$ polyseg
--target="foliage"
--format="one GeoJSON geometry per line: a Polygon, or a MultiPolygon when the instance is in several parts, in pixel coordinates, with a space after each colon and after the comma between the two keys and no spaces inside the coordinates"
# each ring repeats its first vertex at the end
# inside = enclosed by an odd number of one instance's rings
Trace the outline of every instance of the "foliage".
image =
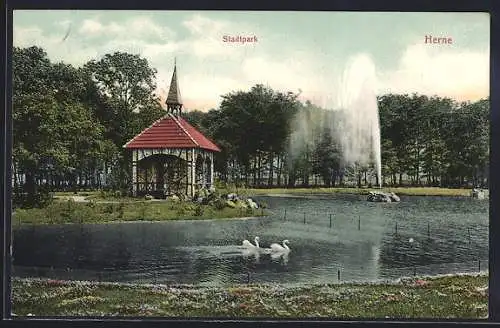
{"type": "Polygon", "coordinates": [[[187,219],[209,219],[236,218],[244,216],[263,216],[268,215],[266,211],[251,210],[251,212],[243,213],[240,207],[235,208],[221,207],[217,203],[205,205],[188,202],[173,202],[125,201],[99,202],[101,201],[83,202],[77,202],[70,200],[56,200],[42,208],[16,209],[13,216],[13,227],[22,224],[50,224],[73,223],[104,223],[121,221],[157,221],[187,219]]]}
{"type": "Polygon", "coordinates": [[[156,71],[148,66],[147,61],[138,56],[120,52],[106,55],[100,60],[92,60],[79,69],[64,63],[51,63],[44,50],[38,47],[21,48],[15,47],[13,53],[13,162],[15,191],[22,193],[14,197],[20,206],[39,206],[40,179],[52,190],[76,189],[83,180],[94,185],[99,184],[95,177],[112,169],[113,175],[108,183],[115,188],[128,188],[128,160],[122,150],[122,145],[132,137],[164,114],[157,98],[153,93],[155,87],[154,80],[156,71]]]}
{"type": "MultiPolygon", "coordinates": [[[[128,193],[131,178],[130,155],[121,147],[131,138],[165,114],[155,93],[156,70],[138,55],[116,52],[91,61],[78,68],[68,64],[51,62],[42,48],[36,47],[23,48],[13,47],[13,141],[14,205],[25,207],[43,206],[50,202],[49,191],[76,191],[80,188],[121,190],[122,195],[128,193]]],[[[258,84],[246,91],[233,91],[223,95],[220,106],[207,112],[193,110],[184,114],[186,119],[215,142],[222,150],[216,154],[214,165],[218,186],[238,193],[241,188],[335,186],[369,186],[375,177],[374,164],[347,166],[343,161],[339,138],[342,134],[342,115],[335,111],[327,110],[307,101],[301,104],[296,93],[276,91],[267,86],[258,84]],[[321,120],[324,124],[316,131],[308,131],[311,141],[302,150],[290,147],[299,120],[321,120]],[[326,122],[335,122],[331,127],[326,122]]],[[[387,94],[378,97],[381,131],[383,186],[484,187],[488,186],[489,152],[489,99],[460,103],[447,98],[414,94],[387,94]]]]}

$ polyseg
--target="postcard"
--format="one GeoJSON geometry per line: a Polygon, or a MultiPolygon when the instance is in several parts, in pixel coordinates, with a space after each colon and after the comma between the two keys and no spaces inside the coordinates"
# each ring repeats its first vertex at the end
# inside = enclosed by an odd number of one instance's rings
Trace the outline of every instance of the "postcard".
{"type": "Polygon", "coordinates": [[[412,319],[480,319],[488,317],[489,132],[489,52],[490,27],[488,13],[227,11],[163,11],[15,10],[13,15],[12,276],[12,315],[16,317],[64,316],[249,318],[412,319]]]}

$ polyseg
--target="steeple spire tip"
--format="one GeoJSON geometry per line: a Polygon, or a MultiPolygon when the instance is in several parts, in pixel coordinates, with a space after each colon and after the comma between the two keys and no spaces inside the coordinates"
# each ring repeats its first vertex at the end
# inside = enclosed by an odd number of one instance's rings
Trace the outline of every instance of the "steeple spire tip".
{"type": "Polygon", "coordinates": [[[174,68],[169,91],[166,102],[167,106],[167,111],[173,113],[171,114],[176,114],[180,115],[182,107],[182,103],[180,91],[178,84],[177,76],[176,63],[176,57],[174,57],[174,68]]]}

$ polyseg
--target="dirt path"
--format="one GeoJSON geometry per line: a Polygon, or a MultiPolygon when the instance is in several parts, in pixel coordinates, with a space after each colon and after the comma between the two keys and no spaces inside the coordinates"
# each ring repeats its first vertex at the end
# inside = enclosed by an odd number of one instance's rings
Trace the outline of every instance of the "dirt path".
{"type": "MultiPolygon", "coordinates": [[[[76,202],[85,203],[87,203],[91,201],[85,198],[87,197],[83,196],[55,196],[54,198],[61,200],[70,200],[70,199],[76,202]]],[[[121,203],[118,201],[96,201],[96,203],[121,203]]]]}

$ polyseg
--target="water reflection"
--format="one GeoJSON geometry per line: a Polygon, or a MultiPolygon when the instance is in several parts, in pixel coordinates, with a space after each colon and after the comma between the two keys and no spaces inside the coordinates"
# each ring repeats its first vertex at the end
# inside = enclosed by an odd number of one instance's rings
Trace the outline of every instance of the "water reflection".
{"type": "Polygon", "coordinates": [[[248,258],[252,257],[255,259],[255,263],[259,263],[260,261],[260,252],[258,248],[244,248],[241,253],[242,253],[242,256],[246,259],[250,259],[248,258]]]}
{"type": "Polygon", "coordinates": [[[370,280],[395,278],[413,273],[432,274],[478,270],[478,260],[482,261],[485,268],[488,257],[488,221],[487,202],[467,203],[467,210],[463,210],[464,204],[453,199],[425,197],[409,198],[400,203],[389,206],[361,201],[355,197],[338,196],[338,198],[318,199],[269,198],[265,200],[274,213],[270,218],[252,220],[145,222],[119,224],[22,227],[14,230],[14,276],[41,276],[65,279],[97,279],[110,281],[218,284],[243,283],[250,278],[252,282],[293,283],[333,283],[342,280],[370,280]],[[270,253],[271,243],[290,237],[292,248],[290,254],[270,253]],[[262,248],[257,252],[242,247],[241,241],[259,235],[262,248]],[[329,213],[334,213],[330,228],[329,213]],[[282,214],[286,207],[286,220],[282,214]],[[307,216],[304,224],[304,212],[307,216]]]}
{"type": "Polygon", "coordinates": [[[273,253],[271,254],[271,258],[272,260],[277,261],[283,263],[283,265],[287,265],[289,258],[289,253],[285,252],[281,252],[283,253],[273,253]]]}

